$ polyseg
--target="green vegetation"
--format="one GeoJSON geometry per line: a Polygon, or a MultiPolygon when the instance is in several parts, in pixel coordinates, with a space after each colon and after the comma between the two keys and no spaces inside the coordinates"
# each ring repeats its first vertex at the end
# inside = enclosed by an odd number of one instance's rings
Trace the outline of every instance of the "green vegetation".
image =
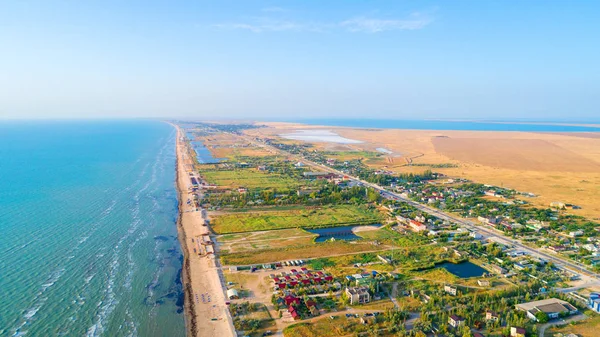
{"type": "Polygon", "coordinates": [[[363,159],[372,159],[381,157],[382,153],[370,151],[325,151],[321,153],[329,159],[335,159],[343,161],[348,160],[365,158],[363,159]]]}
{"type": "Polygon", "coordinates": [[[316,259],[309,261],[309,267],[314,270],[321,270],[325,268],[326,267],[331,267],[335,266],[335,261],[334,263],[331,259],[325,258],[318,258],[320,259],[316,259]]]}
{"type": "Polygon", "coordinates": [[[229,308],[233,318],[233,322],[236,330],[254,332],[272,325],[273,321],[265,305],[260,303],[255,303],[244,302],[236,304],[232,304],[229,308]]]}
{"type": "Polygon", "coordinates": [[[280,174],[263,172],[252,169],[239,169],[237,170],[225,170],[203,171],[200,173],[208,182],[220,186],[224,186],[234,188],[242,187],[249,188],[258,188],[265,189],[269,188],[281,190],[297,188],[302,182],[280,174]]]}
{"type": "Polygon", "coordinates": [[[435,168],[453,168],[460,167],[456,164],[448,163],[435,164],[421,163],[412,163],[410,164],[405,165],[408,166],[426,167],[435,168]]]}
{"type": "Polygon", "coordinates": [[[296,207],[290,207],[285,210],[278,209],[270,210],[253,210],[252,213],[246,212],[234,212],[219,216],[212,222],[212,228],[214,232],[220,234],[266,230],[289,228],[313,228],[337,226],[356,224],[371,224],[376,223],[382,220],[382,216],[375,211],[365,207],[341,205],[340,206],[316,208],[296,207]]]}

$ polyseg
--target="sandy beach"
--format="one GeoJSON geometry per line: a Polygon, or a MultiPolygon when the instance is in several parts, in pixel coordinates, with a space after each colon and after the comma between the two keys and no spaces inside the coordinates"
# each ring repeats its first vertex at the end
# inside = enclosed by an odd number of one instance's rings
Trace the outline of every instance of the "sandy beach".
{"type": "Polygon", "coordinates": [[[208,226],[203,226],[206,214],[198,210],[191,204],[186,203],[191,196],[190,189],[191,185],[190,176],[192,160],[187,152],[186,143],[182,141],[184,134],[178,127],[177,143],[177,186],[179,194],[179,215],[178,226],[179,238],[184,256],[182,279],[185,295],[185,308],[187,336],[216,337],[236,336],[235,331],[227,305],[224,291],[225,287],[221,272],[219,268],[218,261],[214,254],[200,255],[195,251],[199,237],[210,234],[208,226]]]}

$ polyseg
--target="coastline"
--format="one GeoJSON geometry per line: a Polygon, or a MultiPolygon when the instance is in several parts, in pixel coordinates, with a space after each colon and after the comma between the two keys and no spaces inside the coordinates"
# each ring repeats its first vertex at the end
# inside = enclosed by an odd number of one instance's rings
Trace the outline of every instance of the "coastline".
{"type": "Polygon", "coordinates": [[[182,277],[182,286],[184,290],[184,308],[187,336],[193,337],[200,336],[204,337],[213,336],[217,337],[236,336],[229,310],[226,304],[224,283],[219,272],[218,259],[213,255],[198,255],[194,247],[198,243],[197,238],[203,235],[211,235],[207,226],[203,226],[204,220],[202,213],[183,201],[190,199],[187,195],[190,187],[189,174],[186,170],[186,157],[189,162],[190,157],[185,155],[185,144],[182,140],[185,135],[178,126],[168,123],[177,129],[176,150],[176,183],[178,198],[178,218],[177,223],[178,237],[183,254],[182,277]]]}
{"type": "MultiPolygon", "coordinates": [[[[178,145],[176,142],[176,156],[175,179],[178,201],[178,207],[177,226],[178,238],[183,256],[181,276],[182,287],[184,294],[184,318],[186,329],[186,336],[197,336],[197,327],[194,302],[193,301],[193,290],[191,286],[191,278],[189,258],[187,243],[187,238],[182,223],[183,199],[182,191],[180,187],[181,183],[179,175],[179,165],[180,159],[178,153],[178,145]]],[[[179,135],[179,131],[176,127],[177,131],[177,138],[179,135]]]]}

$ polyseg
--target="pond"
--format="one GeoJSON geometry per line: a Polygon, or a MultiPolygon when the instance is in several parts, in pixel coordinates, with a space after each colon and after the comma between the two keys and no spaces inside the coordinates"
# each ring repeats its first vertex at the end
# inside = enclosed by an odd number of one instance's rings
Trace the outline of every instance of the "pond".
{"type": "Polygon", "coordinates": [[[215,158],[213,157],[211,152],[206,148],[202,142],[198,141],[192,141],[191,143],[197,155],[198,162],[202,164],[203,163],[207,164],[220,162],[222,160],[219,158],[215,158]]]}
{"type": "Polygon", "coordinates": [[[436,265],[436,268],[441,268],[445,269],[449,272],[461,278],[479,277],[484,275],[487,271],[487,270],[477,265],[467,261],[468,262],[463,262],[456,264],[450,262],[446,262],[441,264],[436,265]]]}
{"type": "MultiPolygon", "coordinates": [[[[353,230],[357,227],[361,226],[339,226],[337,227],[332,227],[312,229],[304,229],[307,231],[319,235],[315,240],[315,242],[324,242],[333,238],[336,240],[342,240],[349,241],[354,240],[361,239],[361,237],[356,235],[353,230]]],[[[370,226],[380,227],[382,225],[376,224],[370,226]]]]}
{"type": "Polygon", "coordinates": [[[205,163],[205,164],[216,163],[220,162],[222,159],[213,157],[211,152],[204,145],[201,141],[195,141],[196,136],[193,132],[187,131],[186,135],[195,151],[197,156],[198,162],[202,164],[205,163]]]}

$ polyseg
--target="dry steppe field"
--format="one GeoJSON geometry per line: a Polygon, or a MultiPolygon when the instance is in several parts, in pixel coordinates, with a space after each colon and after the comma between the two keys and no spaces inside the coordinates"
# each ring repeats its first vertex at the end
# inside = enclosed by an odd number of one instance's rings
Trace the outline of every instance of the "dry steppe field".
{"type": "Polygon", "coordinates": [[[435,168],[431,170],[455,177],[462,177],[481,183],[512,188],[522,192],[530,192],[536,194],[536,198],[527,198],[527,201],[546,208],[553,200],[582,206],[582,209],[568,211],[591,219],[600,218],[600,133],[565,133],[466,131],[409,130],[387,129],[360,129],[329,127],[317,127],[297,124],[273,123],[267,128],[257,129],[252,132],[271,137],[296,130],[320,128],[333,131],[344,137],[364,141],[360,144],[339,144],[315,143],[316,147],[321,150],[356,151],[374,151],[381,146],[393,152],[389,155],[381,156],[379,160],[369,160],[364,162],[371,166],[388,169],[397,172],[419,172],[428,168],[425,164],[453,164],[457,167],[435,168]],[[421,166],[407,166],[409,161],[421,166]]]}

